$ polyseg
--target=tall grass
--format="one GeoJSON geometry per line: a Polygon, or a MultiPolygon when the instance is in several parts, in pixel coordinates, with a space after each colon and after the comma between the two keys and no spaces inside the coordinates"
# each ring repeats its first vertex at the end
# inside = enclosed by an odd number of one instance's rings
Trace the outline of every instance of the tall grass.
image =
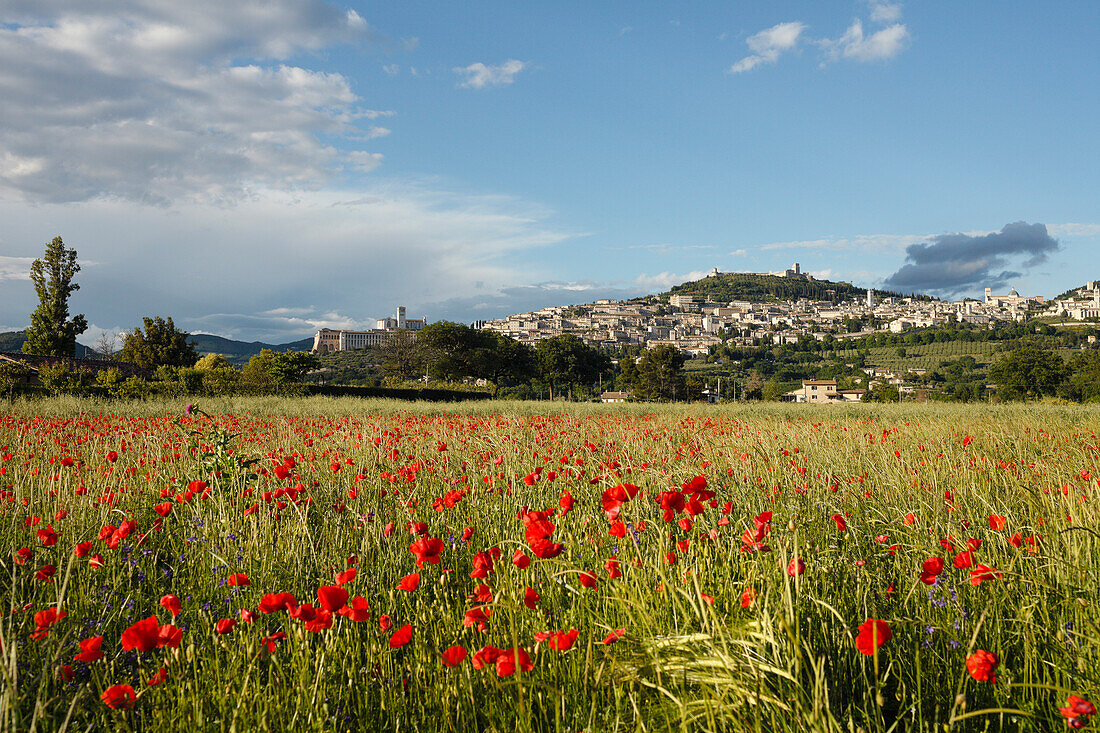
{"type": "Polygon", "coordinates": [[[13,404],[0,420],[0,583],[0,728],[7,730],[746,730],[1047,730],[1063,726],[1058,710],[1069,694],[1096,695],[1098,637],[1097,408],[1035,405],[737,406],[553,405],[526,403],[416,404],[346,399],[225,398],[202,403],[213,421],[168,402],[100,403],[61,398],[13,404]],[[286,591],[311,604],[353,555],[359,574],[347,589],[369,600],[372,616],[359,624],[337,615],[331,628],[315,634],[280,610],[218,635],[217,622],[256,608],[266,592],[286,591]],[[565,552],[521,570],[510,561],[517,548],[531,554],[517,511],[555,508],[566,491],[575,499],[572,512],[550,518],[565,552]],[[182,645],[140,653],[122,649],[122,632],[144,617],[171,618],[157,601],[168,592],[181,598],[182,645]],[[470,663],[443,667],[440,654],[452,645],[526,649],[534,667],[504,678],[470,663]],[[701,474],[716,494],[686,529],[665,519],[654,497],[701,474]],[[644,492],[620,508],[632,531],[611,537],[600,494],[622,482],[644,492]],[[416,568],[409,522],[421,522],[445,544],[441,564],[416,568]],[[874,655],[862,655],[853,643],[860,623],[886,619],[894,636],[874,655]],[[972,557],[1002,574],[977,585],[951,562],[969,540],[981,540],[972,557]],[[996,685],[971,678],[965,659],[979,648],[999,655],[996,685]],[[115,684],[130,684],[140,695],[132,710],[110,710],[99,696],[115,684]],[[43,639],[32,639],[35,613],[56,605],[69,613],[43,639]],[[742,535],[764,511],[774,512],[762,548],[747,547],[742,535]],[[102,635],[105,657],[87,664],[73,660],[81,640],[102,635]],[[113,551],[97,534],[125,518],[138,525],[113,551]],[[580,632],[572,649],[557,652],[535,634],[572,629],[580,632]],[[475,554],[500,548],[488,578],[471,578],[475,554]],[[923,561],[936,555],[947,563],[934,585],[918,580],[923,561]],[[486,632],[462,622],[475,605],[491,611],[486,632]],[[84,540],[104,559],[98,570],[72,552],[84,540]],[[414,627],[410,644],[390,649],[390,637],[405,623],[414,627]],[[202,479],[211,489],[207,498],[183,496],[189,483],[202,479]],[[403,577],[419,570],[417,591],[394,590],[403,577]],[[432,502],[464,487],[468,492],[450,508],[432,502]],[[288,635],[269,654],[261,639],[278,630],[288,635]],[[45,546],[35,534],[50,523],[60,539],[45,546]],[[298,464],[284,480],[273,471],[288,455],[298,464]],[[301,485],[298,501],[263,494],[301,485]],[[542,597],[535,611],[523,604],[528,586],[542,597]],[[604,562],[616,557],[623,575],[612,580],[604,562]],[[163,666],[168,680],[151,688],[145,682],[163,666]],[[57,566],[48,583],[35,577],[44,564],[57,566]],[[158,531],[156,504],[173,505],[158,531]],[[804,574],[787,574],[794,558],[804,559],[804,574]],[[581,573],[596,575],[598,588],[585,588],[581,573]],[[34,558],[18,564],[20,548],[34,549],[34,558]],[[600,643],[619,628],[625,630],[617,643],[600,643]],[[226,585],[239,572],[251,585],[226,585]],[[471,598],[486,584],[492,600],[471,598]]]}

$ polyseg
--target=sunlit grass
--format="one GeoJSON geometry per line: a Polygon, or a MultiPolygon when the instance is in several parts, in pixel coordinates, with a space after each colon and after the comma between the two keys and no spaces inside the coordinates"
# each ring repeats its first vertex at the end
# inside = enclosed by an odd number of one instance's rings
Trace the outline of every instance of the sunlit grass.
{"type": "Polygon", "coordinates": [[[10,729],[271,730],[925,730],[1065,727],[1058,709],[1072,693],[1090,700],[1097,687],[1097,535],[1098,409],[1034,405],[738,406],[554,405],[523,403],[417,404],[347,399],[224,398],[201,403],[213,421],[168,402],[115,403],[61,399],[12,403],[0,419],[0,534],[4,542],[0,725],[10,729]],[[308,605],[352,562],[359,573],[346,589],[370,602],[370,619],[357,623],[334,613],[331,628],[312,633],[285,612],[258,614],[221,636],[216,624],[257,608],[265,593],[289,592],[308,605]],[[148,615],[172,621],[158,600],[167,593],[180,597],[182,644],[141,653],[122,649],[122,632],[148,615]],[[519,511],[556,509],[552,539],[566,548],[521,570],[511,560],[517,548],[533,556],[519,511]],[[702,475],[714,498],[666,522],[655,497],[702,475]],[[525,649],[534,668],[501,678],[494,663],[476,670],[470,660],[484,646],[525,649]],[[643,492],[622,505],[623,537],[612,536],[600,495],[622,482],[643,492]],[[858,652],[853,639],[866,619],[886,619],[894,636],[873,656],[858,652]],[[440,563],[417,568],[409,524],[444,542],[440,563]],[[971,678],[965,659],[978,648],[998,654],[997,685],[971,678]],[[1002,574],[977,584],[953,562],[970,540],[981,542],[971,557],[1002,574]],[[110,710],[99,696],[118,683],[132,686],[139,699],[130,710],[110,710]],[[36,640],[34,613],[57,605],[69,614],[36,640]],[[79,641],[103,635],[103,659],[75,662],[79,641]],[[577,629],[573,648],[558,652],[536,634],[577,629]],[[113,550],[98,535],[126,519],[137,524],[113,550]],[[923,561],[937,555],[946,563],[934,585],[919,581],[923,561]],[[476,554],[501,550],[486,578],[471,578],[476,554]],[[455,668],[444,667],[441,653],[456,644],[469,652],[455,668]],[[475,606],[489,613],[485,632],[463,620],[475,606]],[[391,649],[391,636],[411,623],[411,642],[391,649]],[[757,548],[754,517],[774,513],[757,548]],[[414,571],[421,581],[412,593],[394,588],[414,571]],[[270,654],[261,640],[280,630],[286,634],[270,654]],[[37,533],[51,524],[58,543],[46,546],[37,533]],[[542,596],[534,611],[523,603],[527,587],[542,596]],[[795,557],[806,563],[801,576],[786,572],[795,557]],[[296,464],[281,479],[275,471],[289,456],[296,464]],[[228,586],[228,577],[242,572],[251,584],[228,586]],[[76,543],[93,543],[84,558],[72,555],[76,543]],[[564,517],[559,502],[567,492],[575,504],[564,517]],[[57,568],[48,582],[35,577],[48,564],[57,568]],[[614,579],[606,563],[614,557],[623,576],[614,579]],[[167,681],[145,685],[162,666],[167,681]]]}

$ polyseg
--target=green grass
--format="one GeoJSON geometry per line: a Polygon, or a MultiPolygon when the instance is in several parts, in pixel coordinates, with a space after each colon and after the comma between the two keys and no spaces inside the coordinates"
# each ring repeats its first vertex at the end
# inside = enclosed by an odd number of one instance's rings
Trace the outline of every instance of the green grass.
{"type": "Polygon", "coordinates": [[[4,592],[0,625],[0,728],[16,730],[746,730],[945,730],[1055,730],[1068,693],[1092,699],[1098,689],[1098,561],[1096,408],[1031,405],[670,406],[485,403],[442,405],[342,399],[228,398],[203,402],[214,423],[168,402],[114,403],[61,399],[14,403],[0,418],[0,530],[4,592]],[[359,574],[347,590],[368,600],[372,618],[359,624],[336,614],[331,628],[313,634],[281,610],[217,635],[217,621],[257,607],[266,592],[285,591],[310,604],[355,555],[359,574]],[[122,632],[149,614],[171,620],[157,602],[167,592],[182,598],[182,645],[139,653],[122,649],[122,632]],[[518,510],[555,508],[566,491],[575,500],[571,513],[550,518],[563,553],[522,570],[510,561],[517,548],[532,554],[518,510]],[[441,665],[441,653],[451,645],[526,649],[534,668],[505,678],[465,661],[452,669],[441,665]],[[655,497],[703,475],[715,498],[694,507],[691,527],[677,511],[667,524],[655,497]],[[621,506],[621,519],[645,530],[611,537],[600,495],[622,481],[643,492],[621,506]],[[416,568],[408,522],[425,522],[427,537],[443,539],[442,563],[416,568]],[[852,641],[868,618],[887,620],[894,637],[874,656],[861,655],[852,641]],[[969,539],[982,542],[972,556],[1003,575],[976,585],[951,562],[969,539]],[[1000,656],[996,686],[969,677],[965,658],[978,648],[1000,656]],[[133,710],[109,710],[99,695],[114,684],[131,684],[140,695],[133,710]],[[32,639],[35,612],[58,605],[69,614],[42,639],[32,639]],[[101,528],[128,518],[137,528],[113,550],[97,537],[101,528]],[[89,664],[73,661],[79,640],[102,635],[105,657],[89,664]],[[748,548],[742,536],[764,510],[774,512],[761,548],[748,548]],[[557,652],[535,634],[572,629],[580,632],[572,649],[557,652]],[[937,586],[918,581],[922,563],[933,555],[947,561],[937,586]],[[487,578],[472,578],[477,554],[501,549],[487,578]],[[485,632],[462,622],[475,605],[491,612],[485,632]],[[72,552],[83,540],[104,560],[98,570],[72,552]],[[388,640],[405,623],[414,627],[410,644],[393,650],[388,640]],[[210,496],[183,500],[189,481],[206,480],[210,496]],[[422,581],[414,593],[394,589],[402,577],[419,570],[422,581]],[[288,634],[269,655],[260,640],[276,630],[288,634]],[[45,546],[35,533],[50,523],[60,539],[45,546]],[[806,573],[792,577],[785,571],[792,558],[803,557],[806,573]],[[293,454],[297,466],[279,479],[274,467],[293,454]],[[522,603],[528,586],[542,596],[535,611],[522,603]],[[163,665],[168,680],[152,688],[144,682],[163,665]],[[248,574],[250,586],[224,585],[235,572],[248,574]],[[50,583],[35,578],[44,564],[58,568],[50,583]],[[604,564],[617,557],[623,576],[612,579],[604,564]],[[173,505],[159,530],[155,505],[173,505]],[[609,631],[622,628],[621,642],[602,645],[609,631]],[[33,548],[34,559],[19,565],[16,551],[33,548]],[[263,494],[300,486],[296,498],[263,494]],[[751,586],[756,600],[744,609],[741,594],[751,586]],[[581,573],[596,575],[598,588],[585,588],[581,573]],[[1005,516],[1004,529],[991,528],[990,515],[1005,516]],[[72,666],[73,680],[58,678],[64,664],[72,666]],[[483,583],[491,600],[475,599],[483,583]]]}

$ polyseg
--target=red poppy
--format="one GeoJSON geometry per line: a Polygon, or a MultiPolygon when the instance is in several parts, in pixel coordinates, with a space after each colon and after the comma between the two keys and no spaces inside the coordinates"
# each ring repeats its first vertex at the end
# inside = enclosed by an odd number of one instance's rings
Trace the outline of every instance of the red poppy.
{"type": "Polygon", "coordinates": [[[1001,578],[1004,575],[999,571],[991,567],[984,564],[979,564],[970,571],[971,578],[970,579],[971,584],[976,586],[983,582],[1001,578]]]}
{"type": "Polygon", "coordinates": [[[1073,729],[1079,729],[1084,727],[1088,722],[1088,717],[1096,713],[1095,706],[1090,702],[1075,695],[1071,695],[1067,697],[1066,706],[1059,708],[1060,713],[1065,717],[1067,726],[1073,729]]]}
{"type": "Polygon", "coordinates": [[[575,628],[568,631],[560,631],[552,633],[548,639],[547,646],[551,649],[564,652],[569,650],[574,644],[579,632],[575,628]]]}
{"type": "Polygon", "coordinates": [[[379,617],[379,627],[382,632],[387,631],[391,627],[392,623],[390,617],[384,614],[379,617]]]}
{"type": "Polygon", "coordinates": [[[57,607],[53,607],[38,612],[34,615],[34,619],[36,626],[36,630],[32,635],[32,639],[39,640],[48,636],[49,630],[52,626],[67,616],[67,612],[57,607]]]}
{"type": "Polygon", "coordinates": [[[92,548],[92,543],[86,541],[78,543],[74,546],[73,554],[77,557],[86,557],[92,548]]]}
{"type": "Polygon", "coordinates": [[[320,605],[328,611],[333,612],[339,611],[347,602],[349,595],[347,590],[339,586],[324,586],[317,589],[317,595],[320,605]]]}
{"type": "Polygon", "coordinates": [[[349,603],[337,611],[338,614],[344,616],[354,622],[360,622],[370,618],[369,602],[363,596],[357,596],[351,599],[349,603]]]}
{"type": "Polygon", "coordinates": [[[182,612],[182,605],[180,599],[174,595],[170,594],[166,594],[160,600],[160,605],[171,613],[173,618],[182,612]]]}
{"type": "Polygon", "coordinates": [[[750,607],[754,601],[757,593],[753,587],[748,587],[741,593],[741,605],[744,610],[750,607]]]}
{"type": "Polygon", "coordinates": [[[36,535],[40,543],[45,546],[52,546],[56,544],[58,540],[58,535],[52,527],[52,524],[48,524],[46,528],[37,530],[36,535]]]}
{"type": "Polygon", "coordinates": [[[216,632],[220,635],[224,635],[230,633],[237,624],[237,620],[228,618],[219,620],[216,625],[216,632]]]}
{"type": "Polygon", "coordinates": [[[926,559],[922,565],[922,570],[918,578],[922,583],[930,585],[935,582],[936,578],[944,569],[944,560],[937,556],[926,559]]]}
{"type": "Polygon", "coordinates": [[[491,646],[484,646],[477,652],[473,656],[471,660],[474,668],[479,670],[486,666],[491,665],[495,663],[502,650],[491,646]]]}
{"type": "Polygon", "coordinates": [[[599,643],[606,645],[618,642],[625,634],[625,629],[614,629],[599,643]]]}
{"type": "Polygon", "coordinates": [[[414,591],[419,587],[420,577],[419,573],[413,573],[403,577],[400,583],[396,587],[397,590],[409,591],[410,592],[414,591]]]}
{"type": "Polygon", "coordinates": [[[268,614],[281,610],[289,610],[297,605],[295,596],[291,593],[267,593],[262,598],[258,608],[261,613],[268,614]]]}
{"type": "Polygon", "coordinates": [[[128,709],[133,708],[136,703],[136,696],[132,686],[123,684],[120,684],[109,687],[102,693],[101,698],[106,705],[112,709],[128,709]]]}
{"type": "Polygon", "coordinates": [[[482,632],[487,631],[489,617],[492,613],[492,610],[486,611],[482,606],[476,606],[466,611],[463,620],[463,626],[467,628],[475,626],[482,632]]]}
{"type": "Polygon", "coordinates": [[[892,638],[892,632],[887,622],[883,620],[869,618],[859,626],[859,632],[856,638],[856,647],[863,655],[874,655],[880,647],[892,638]]]}
{"type": "Polygon", "coordinates": [[[792,577],[803,574],[805,571],[805,561],[800,557],[795,557],[790,562],[787,568],[787,574],[792,577]]]}
{"type": "Polygon", "coordinates": [[[393,649],[400,648],[404,646],[410,642],[412,634],[412,628],[411,624],[406,624],[392,634],[389,640],[389,647],[393,649]]]}
{"type": "Polygon", "coordinates": [[[425,563],[432,564],[437,564],[441,562],[440,555],[444,548],[444,543],[439,538],[425,538],[421,537],[409,546],[409,550],[416,556],[418,568],[423,568],[425,563]]]}
{"type": "Polygon", "coordinates": [[[999,531],[1003,529],[1006,523],[1006,517],[997,515],[989,515],[988,519],[990,528],[995,531],[999,531]]]}
{"type": "Polygon", "coordinates": [[[517,549],[513,555],[512,560],[513,564],[520,569],[525,569],[529,566],[531,561],[530,557],[525,554],[522,549],[517,549]]]}
{"type": "Polygon", "coordinates": [[[582,571],[579,576],[579,579],[582,586],[594,589],[598,588],[598,578],[593,574],[586,571],[582,571]]]}
{"type": "Polygon", "coordinates": [[[540,599],[540,595],[536,591],[529,587],[528,586],[525,590],[523,602],[526,607],[532,610],[535,609],[540,599]]]}
{"type": "Polygon", "coordinates": [[[278,642],[286,638],[285,632],[278,631],[280,632],[275,632],[263,638],[260,643],[266,647],[269,654],[274,652],[278,642]]]}
{"type": "Polygon", "coordinates": [[[525,649],[517,648],[501,650],[496,658],[496,672],[499,677],[509,677],[518,669],[524,672],[531,671],[534,667],[534,665],[525,649]]]}
{"type": "Polygon", "coordinates": [[[167,669],[161,666],[154,675],[147,680],[146,685],[151,687],[163,683],[167,678],[167,669]]]}
{"type": "Polygon", "coordinates": [[[456,645],[445,650],[442,654],[442,664],[447,667],[455,667],[467,657],[468,653],[464,647],[456,645]]]}
{"type": "Polygon", "coordinates": [[[101,649],[103,639],[102,635],[82,640],[79,643],[81,652],[73,657],[78,661],[89,663],[93,662],[103,657],[103,653],[101,649]]]}
{"type": "Polygon", "coordinates": [[[178,648],[182,640],[182,630],[171,624],[165,624],[159,628],[157,646],[159,647],[178,648]]]}
{"type": "Polygon", "coordinates": [[[128,650],[137,650],[141,652],[148,652],[157,647],[159,637],[160,625],[156,616],[150,616],[132,625],[122,633],[121,638],[123,649],[128,650]]]}
{"type": "Polygon", "coordinates": [[[172,504],[169,502],[165,502],[154,506],[154,511],[162,517],[167,517],[171,513],[172,509],[172,504]]]}
{"type": "Polygon", "coordinates": [[[967,658],[966,663],[967,670],[974,679],[978,681],[987,682],[991,684],[996,684],[996,679],[995,670],[999,663],[998,656],[994,653],[984,650],[979,649],[967,658]]]}
{"type": "Polygon", "coordinates": [[[841,514],[834,514],[829,517],[833,520],[836,525],[838,531],[844,532],[848,527],[844,518],[841,514]]]}
{"type": "Polygon", "coordinates": [[[227,583],[230,586],[246,586],[250,585],[250,581],[247,575],[243,573],[238,573],[229,576],[227,583]]]}
{"type": "Polygon", "coordinates": [[[953,559],[953,564],[956,569],[965,569],[973,566],[973,558],[971,550],[966,550],[957,554],[953,559]]]}
{"type": "Polygon", "coordinates": [[[357,568],[351,567],[344,571],[336,573],[334,578],[337,585],[344,585],[354,581],[357,575],[357,568]]]}

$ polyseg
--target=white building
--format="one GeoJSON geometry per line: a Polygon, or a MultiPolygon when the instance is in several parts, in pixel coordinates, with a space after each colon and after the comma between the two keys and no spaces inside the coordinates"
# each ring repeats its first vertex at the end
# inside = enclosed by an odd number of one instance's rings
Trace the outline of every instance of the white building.
{"type": "Polygon", "coordinates": [[[427,325],[427,319],[407,319],[405,305],[397,308],[397,317],[378,319],[376,328],[368,330],[340,330],[323,328],[316,332],[312,352],[315,353],[326,353],[367,348],[383,344],[389,338],[399,331],[411,332],[413,336],[427,325]]]}

